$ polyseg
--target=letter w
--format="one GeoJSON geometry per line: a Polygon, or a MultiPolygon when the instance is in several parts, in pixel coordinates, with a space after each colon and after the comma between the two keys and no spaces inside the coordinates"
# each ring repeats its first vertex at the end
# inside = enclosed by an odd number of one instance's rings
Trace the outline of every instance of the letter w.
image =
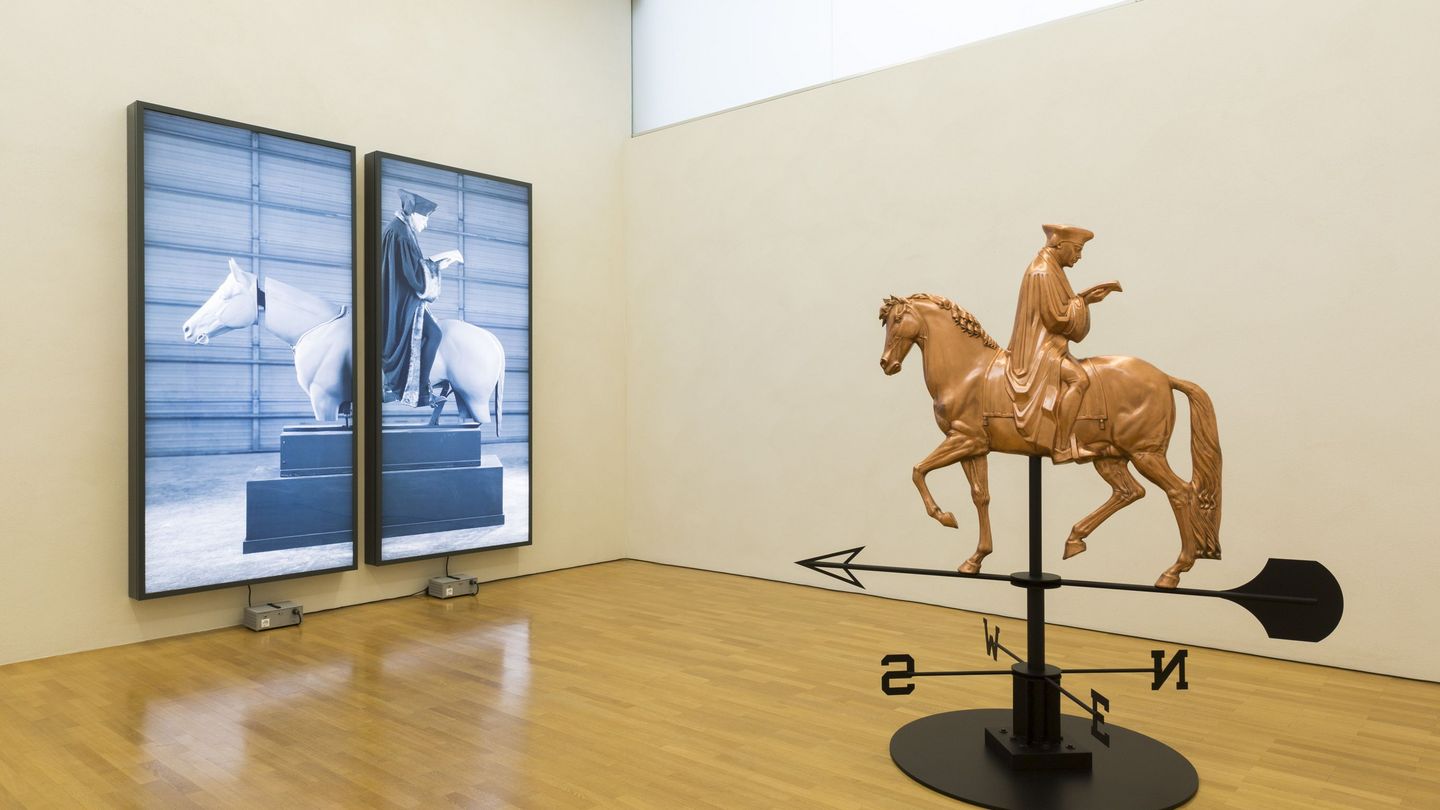
{"type": "Polygon", "coordinates": [[[985,635],[985,641],[986,653],[994,660],[998,661],[999,637],[1001,628],[997,625],[993,635],[989,632],[988,619],[982,619],[985,635]]]}

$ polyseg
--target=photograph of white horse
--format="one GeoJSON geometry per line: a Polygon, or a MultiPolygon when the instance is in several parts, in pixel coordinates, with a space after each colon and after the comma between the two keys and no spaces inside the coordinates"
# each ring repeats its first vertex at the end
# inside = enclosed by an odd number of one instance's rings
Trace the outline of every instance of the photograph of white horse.
{"type": "Polygon", "coordinates": [[[131,596],[140,598],[354,568],[358,561],[354,415],[356,232],[356,172],[354,147],[137,102],[130,117],[132,353],[132,430],[143,434],[132,475],[144,510],[132,521],[131,596]]]}
{"type": "MultiPolygon", "coordinates": [[[[206,302],[182,325],[183,340],[203,346],[222,334],[259,324],[292,348],[297,384],[308,395],[315,420],[328,423],[352,414],[353,381],[352,314],[348,307],[333,305],[290,284],[268,276],[262,283],[256,273],[245,270],[232,257],[228,262],[229,272],[206,302]]],[[[494,392],[496,433],[500,432],[504,393],[505,352],[500,342],[490,331],[462,320],[448,319],[438,321],[443,335],[432,371],[432,382],[448,381],[457,398],[462,413],[485,425],[491,423],[490,400],[494,392]]]]}

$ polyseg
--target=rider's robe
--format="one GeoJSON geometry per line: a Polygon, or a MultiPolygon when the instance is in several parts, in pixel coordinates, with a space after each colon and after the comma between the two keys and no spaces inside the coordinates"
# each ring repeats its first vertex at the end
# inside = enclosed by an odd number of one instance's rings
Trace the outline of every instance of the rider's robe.
{"type": "Polygon", "coordinates": [[[430,404],[430,373],[441,336],[439,326],[420,297],[426,288],[427,273],[436,273],[434,263],[424,257],[414,229],[399,215],[389,221],[382,232],[379,251],[381,283],[380,310],[382,318],[381,363],[384,401],[401,400],[404,404],[416,407],[430,404]]]}
{"type": "Polygon", "coordinates": [[[1008,350],[1009,358],[1006,370],[1017,430],[1022,438],[1048,448],[1055,447],[1055,414],[1061,383],[1061,361],[1069,353],[1068,342],[1082,340],[1089,331],[1088,304],[1075,294],[1052,249],[1047,247],[1039,253],[1026,270],[1021,286],[1014,325],[1008,350]]]}

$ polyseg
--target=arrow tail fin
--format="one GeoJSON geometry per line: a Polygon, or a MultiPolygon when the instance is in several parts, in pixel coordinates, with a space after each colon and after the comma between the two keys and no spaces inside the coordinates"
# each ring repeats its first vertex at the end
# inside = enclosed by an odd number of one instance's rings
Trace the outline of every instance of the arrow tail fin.
{"type": "Polygon", "coordinates": [[[1249,611],[1260,621],[1268,636],[1272,638],[1312,642],[1322,641],[1337,627],[1343,614],[1343,592],[1334,575],[1319,561],[1270,558],[1260,572],[1250,582],[1225,592],[1226,598],[1249,611]],[[1306,603],[1264,601],[1244,598],[1247,594],[1293,596],[1315,601],[1306,603]]]}

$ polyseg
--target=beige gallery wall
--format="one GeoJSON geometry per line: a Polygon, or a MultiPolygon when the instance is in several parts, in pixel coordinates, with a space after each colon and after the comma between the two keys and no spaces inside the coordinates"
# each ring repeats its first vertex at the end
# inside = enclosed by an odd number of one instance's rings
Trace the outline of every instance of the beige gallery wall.
{"type": "MultiPolygon", "coordinates": [[[[962,521],[956,532],[924,515],[909,470],[939,442],[917,357],[894,379],[880,374],[880,299],[923,291],[945,294],[974,312],[1003,345],[1009,336],[1020,275],[1042,241],[1040,223],[1070,220],[1098,232],[1072,277],[1078,287],[1118,278],[1126,289],[1092,309],[1093,330],[1077,355],[1134,354],[1207,388],[1216,405],[1224,454],[1224,561],[1199,561],[1184,586],[1225,589],[1245,582],[1271,557],[1323,560],[1346,592],[1345,621],[1323,645],[1269,640],[1242,609],[1216,600],[1071,590],[1051,597],[1050,618],[1065,624],[1428,679],[1440,679],[1434,632],[1440,433],[1431,421],[1439,389],[1432,341],[1440,286],[1430,253],[1440,206],[1440,60],[1431,38],[1440,26],[1440,3],[1342,0],[1144,0],[637,137],[626,152],[630,557],[843,589],[792,561],[864,544],[861,562],[952,568],[973,550],[977,525],[959,466],[930,476],[939,501],[962,521]]],[[[1071,524],[1104,501],[1110,490],[1090,468],[1045,466],[1046,567],[1069,577],[1151,583],[1179,551],[1175,525],[1159,488],[1098,530],[1086,554],[1061,563],[1060,547],[1071,524]]],[[[1005,585],[874,574],[862,576],[871,593],[1020,616],[1024,596],[1005,585]]],[[[997,548],[985,570],[1005,573],[1025,567],[1025,460],[996,456],[990,463],[997,548]]],[[[1188,424],[1181,421],[1170,457],[1188,477],[1188,424]]],[[[1098,666],[1081,649],[1051,652],[1065,666],[1098,666]]],[[[956,624],[956,644],[979,646],[980,628],[956,624]]],[[[912,651],[938,665],[945,651],[912,651]]]]}
{"type": "MultiPolygon", "coordinates": [[[[354,145],[360,155],[378,149],[534,183],[534,355],[544,397],[534,417],[535,546],[457,558],[454,567],[489,579],[622,557],[624,502],[623,317],[620,188],[623,145],[629,134],[629,4],[623,0],[432,0],[421,7],[383,2],[86,2],[8,3],[0,29],[0,212],[6,304],[0,326],[6,394],[0,401],[0,593],[7,610],[0,626],[0,663],[233,624],[246,597],[243,587],[137,603],[127,598],[126,105],[137,99],[354,145]]],[[[297,599],[313,610],[413,592],[442,567],[433,560],[256,586],[255,597],[297,599]]]]}
{"type": "MultiPolygon", "coordinates": [[[[541,406],[535,415],[536,546],[463,557],[459,565],[488,579],[626,556],[825,586],[793,560],[863,544],[869,561],[948,568],[970,552],[976,532],[961,471],[934,474],[936,495],[962,519],[957,532],[925,518],[907,473],[939,440],[914,360],[896,379],[878,373],[880,298],[924,290],[950,295],[1006,340],[1019,276],[1048,220],[1073,220],[1100,233],[1074,275],[1079,286],[1118,277],[1126,290],[1101,304],[1080,354],[1137,354],[1205,386],[1216,400],[1225,455],[1225,561],[1199,563],[1185,585],[1226,588],[1247,580],[1269,556],[1323,559],[1347,589],[1346,621],[1323,646],[1268,641],[1239,608],[1176,598],[1065,591],[1052,599],[1051,617],[1064,623],[1424,678],[1440,679],[1440,658],[1424,644],[1435,602],[1425,576],[1440,565],[1431,461],[1440,444],[1425,418],[1437,393],[1426,336],[1438,284],[1424,269],[1440,179],[1431,155],[1440,131],[1440,62],[1428,46],[1440,9],[1428,3],[1146,0],[628,140],[628,4],[579,0],[431,2],[422,19],[391,3],[260,3],[233,5],[163,2],[30,4],[9,10],[0,40],[0,181],[7,302],[0,329],[10,394],[0,401],[0,590],[10,611],[0,633],[0,663],[233,624],[245,595],[235,589],[136,603],[126,597],[125,105],[135,98],[534,182],[536,354],[541,406]]],[[[1175,555],[1174,525],[1157,490],[1099,530],[1085,556],[1059,563],[1059,544],[1070,524],[1108,494],[1088,468],[1045,469],[1049,562],[1065,576],[1149,582],[1175,555]]],[[[441,566],[430,560],[257,587],[257,597],[300,599],[312,610],[408,593],[441,566]]],[[[998,548],[986,570],[1008,572],[1024,565],[1024,460],[998,456],[990,463],[998,548]]],[[[1020,593],[1002,586],[868,575],[871,593],[1020,615],[1020,593]]],[[[975,628],[956,626],[957,643],[974,643],[975,628]]],[[[1061,662],[1084,666],[1083,651],[1064,651],[1061,662]]],[[[1171,458],[1188,473],[1183,438],[1171,458]]]]}

